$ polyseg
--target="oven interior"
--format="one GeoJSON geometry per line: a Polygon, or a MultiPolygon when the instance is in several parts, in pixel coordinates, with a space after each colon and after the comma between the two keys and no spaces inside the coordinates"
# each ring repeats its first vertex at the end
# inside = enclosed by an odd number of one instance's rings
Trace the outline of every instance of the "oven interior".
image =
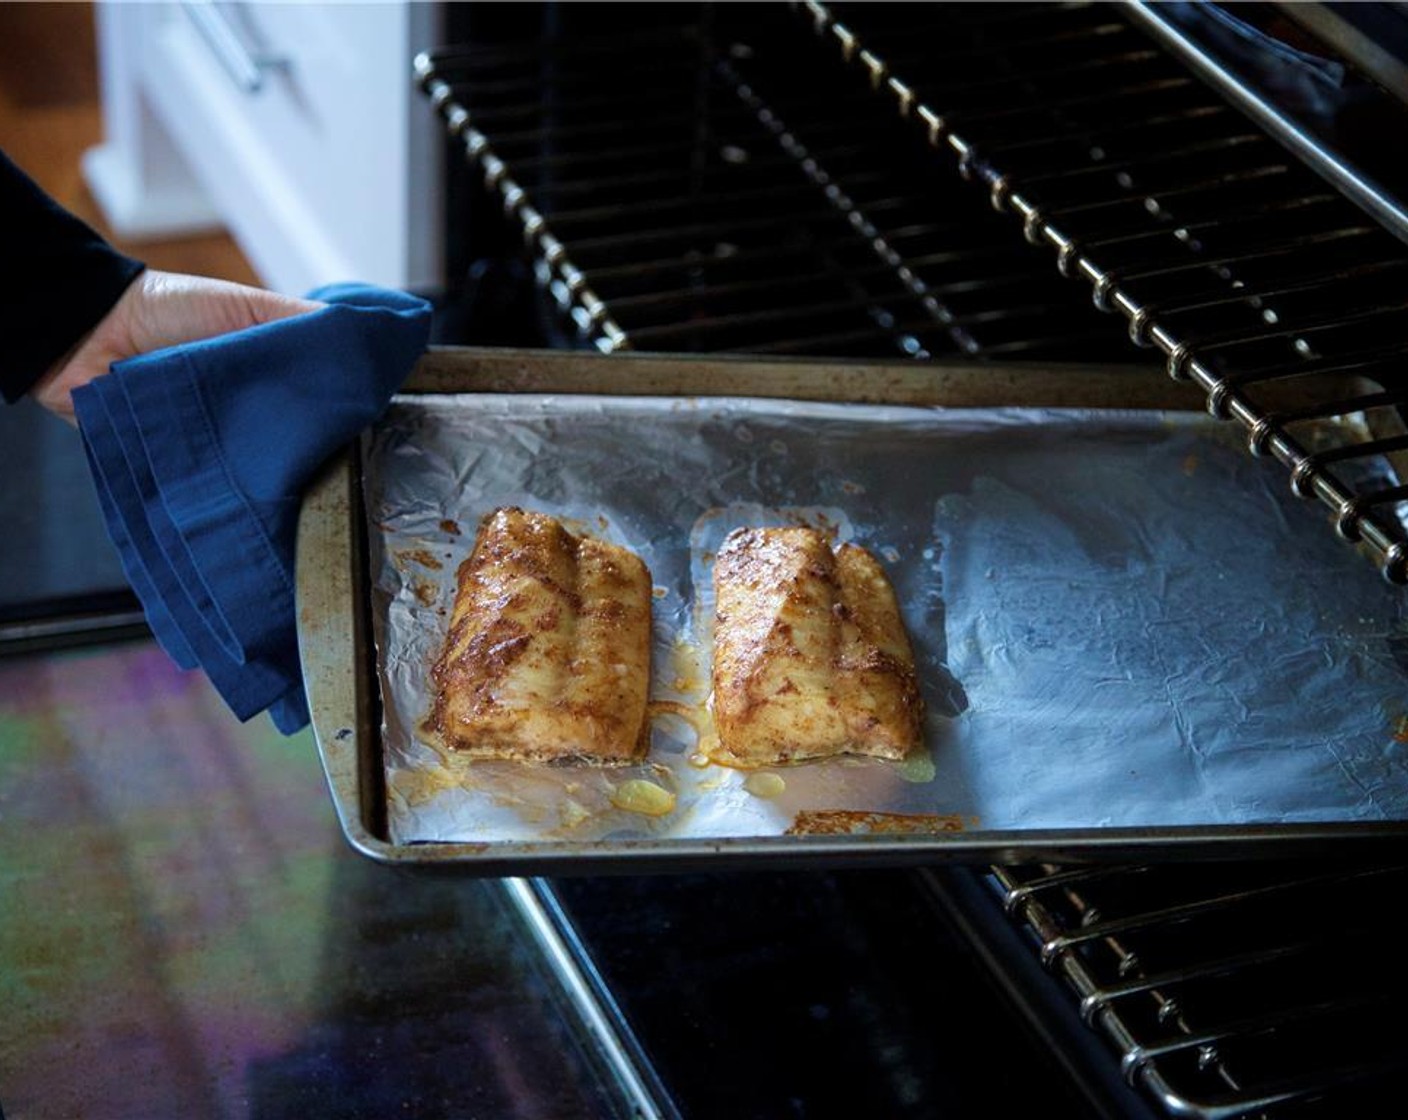
{"type": "MultiPolygon", "coordinates": [[[[1348,31],[1330,6],[1042,4],[451,6],[446,47],[417,59],[418,81],[446,126],[450,278],[439,324],[442,341],[589,349],[990,362],[1099,362],[1131,379],[1184,378],[1308,501],[1301,533],[1338,532],[1347,564],[1374,562],[1393,583],[1408,580],[1404,477],[1408,279],[1403,171],[1382,137],[1408,134],[1408,108],[1392,62],[1408,56],[1408,18],[1398,5],[1365,5],[1348,31]]],[[[713,1115],[752,1097],[756,1115],[830,1115],[861,1106],[888,1116],[929,1116],[942,1093],[932,1059],[991,992],[944,980],[979,964],[1028,1029],[1024,1043],[984,1030],[983,1074],[1045,1054],[1078,1086],[1076,1105],[1009,1077],[1008,1103],[1056,1114],[1309,1117],[1379,1112],[1408,1069],[1393,903],[1406,870],[1326,853],[1323,862],[937,868],[925,871],[533,882],[527,896],[565,947],[562,957],[642,1075],[641,1108],[663,1115],[713,1115]]]]}

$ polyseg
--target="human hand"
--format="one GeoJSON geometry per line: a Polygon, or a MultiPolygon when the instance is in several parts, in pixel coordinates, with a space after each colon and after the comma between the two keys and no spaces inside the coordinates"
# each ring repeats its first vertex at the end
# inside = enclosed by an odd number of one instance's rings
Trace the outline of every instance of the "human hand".
{"type": "Polygon", "coordinates": [[[316,310],[324,305],[242,285],[201,277],[147,270],[135,279],[106,316],[75,347],[40,378],[29,394],[50,411],[74,424],[72,391],[107,373],[112,363],[154,350],[211,337],[316,310]]]}

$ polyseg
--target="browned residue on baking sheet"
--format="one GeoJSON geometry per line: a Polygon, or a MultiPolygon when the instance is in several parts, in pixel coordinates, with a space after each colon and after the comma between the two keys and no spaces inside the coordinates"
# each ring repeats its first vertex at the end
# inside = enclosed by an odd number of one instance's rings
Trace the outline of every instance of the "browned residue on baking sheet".
{"type": "Polygon", "coordinates": [[[450,519],[442,519],[439,523],[439,528],[444,532],[452,536],[460,536],[462,532],[461,527],[458,522],[450,519]]]}
{"type": "Polygon", "coordinates": [[[441,561],[426,549],[417,549],[413,550],[405,550],[397,553],[397,561],[411,561],[431,570],[440,570],[444,567],[441,561]]]}
{"type": "Polygon", "coordinates": [[[803,810],[798,813],[786,835],[850,835],[879,833],[890,834],[927,834],[961,832],[966,827],[958,814],[905,814],[844,810],[803,810]]]}

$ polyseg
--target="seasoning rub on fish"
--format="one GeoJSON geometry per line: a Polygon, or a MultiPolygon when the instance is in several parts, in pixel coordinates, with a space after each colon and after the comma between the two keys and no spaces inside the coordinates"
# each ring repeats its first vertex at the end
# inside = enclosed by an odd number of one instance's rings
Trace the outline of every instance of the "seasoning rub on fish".
{"type": "Polygon", "coordinates": [[[911,647],[901,621],[893,589],[876,559],[862,547],[846,544],[834,553],[824,533],[810,528],[757,528],[736,530],[722,544],[713,570],[716,605],[712,683],[717,746],[709,749],[715,760],[734,766],[754,767],[850,753],[901,760],[921,742],[923,709],[911,647]]]}
{"type": "Polygon", "coordinates": [[[509,507],[494,511],[482,522],[472,553],[457,571],[457,591],[446,644],[431,673],[436,695],[429,723],[447,746],[474,757],[542,761],[585,761],[603,765],[624,764],[642,759],[646,750],[651,628],[651,577],[642,559],[624,548],[571,533],[552,517],[509,507]]]}

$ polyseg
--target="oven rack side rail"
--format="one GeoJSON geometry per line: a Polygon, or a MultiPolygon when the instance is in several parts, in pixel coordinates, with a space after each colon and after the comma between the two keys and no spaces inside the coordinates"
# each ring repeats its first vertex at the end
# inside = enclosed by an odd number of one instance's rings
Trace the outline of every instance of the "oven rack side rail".
{"type": "MultiPolygon", "coordinates": [[[[1275,213],[1295,215],[1327,203],[1313,188],[1276,189],[1307,171],[1264,136],[1232,132],[1122,164],[1107,158],[1101,143],[1121,130],[1071,126],[1071,134],[987,145],[972,122],[1058,120],[1068,113],[1101,113],[1118,98],[1159,100],[1199,82],[1140,75],[1131,63],[1125,87],[1092,92],[1091,73],[1119,67],[1109,28],[1149,43],[1123,16],[1100,5],[1049,5],[1035,14],[1044,31],[1015,34],[1034,65],[1025,75],[1004,74],[995,46],[996,79],[979,79],[980,92],[1002,94],[992,105],[941,99],[957,89],[926,81],[918,61],[934,51],[901,58],[917,44],[897,34],[869,36],[865,5],[843,20],[834,6],[815,0],[789,0],[793,11],[918,132],[928,146],[953,160],[961,177],[987,189],[993,209],[1019,219],[1027,242],[1054,250],[1061,274],[1089,282],[1097,309],[1124,315],[1134,343],[1163,351],[1171,378],[1192,381],[1204,394],[1211,415],[1240,422],[1253,456],[1272,456],[1288,470],[1294,495],[1328,506],[1338,536],[1369,551],[1390,583],[1408,584],[1408,532],[1397,514],[1408,501],[1403,452],[1408,451],[1400,409],[1408,403],[1408,347],[1385,326],[1408,325],[1408,298],[1346,305],[1329,314],[1305,309],[1322,289],[1358,293],[1368,276],[1396,274],[1408,263],[1399,241],[1340,198],[1353,217],[1340,216],[1308,233],[1256,238],[1220,259],[1197,256],[1198,222],[1157,225],[1161,192],[1142,189],[1139,181],[1147,166],[1206,167],[1201,178],[1169,176],[1170,196],[1226,190],[1242,200],[1222,225],[1244,220],[1249,230],[1275,213]],[[1257,402],[1257,387],[1325,375],[1358,378],[1367,388],[1350,392],[1339,381],[1308,406],[1284,412],[1257,402]],[[1378,419],[1337,447],[1307,446],[1291,428],[1310,418],[1362,416],[1371,410],[1378,419]],[[1086,165],[1036,164],[1037,174],[1019,169],[1034,150],[1072,140],[1090,152],[1086,165]],[[1012,101],[1013,89],[1030,90],[1032,79],[1049,78],[1056,88],[1080,78],[1080,92],[1025,104],[1012,101]],[[1321,333],[1357,331],[1368,341],[1328,357],[1314,347],[1321,333]],[[1184,242],[1171,253],[1130,258],[1128,248],[1172,234],[1184,242]],[[1121,217],[1102,237],[1073,233],[1092,212],[1121,217]],[[1139,295],[1141,284],[1157,290],[1174,278],[1202,283],[1157,300],[1139,295]],[[1226,312],[1235,307],[1257,308],[1261,322],[1228,329],[1226,312]],[[1301,309],[1301,323],[1275,314],[1277,299],[1301,309]],[[1120,185],[1112,195],[1083,182],[1108,176],[1120,185]],[[1261,284],[1238,279],[1239,270],[1262,277],[1261,284]],[[1278,265],[1295,279],[1277,283],[1278,265]],[[1059,26],[1066,20],[1087,19],[1075,29],[1059,26]]],[[[1157,120],[1160,126],[1182,128],[1195,109],[1181,108],[1157,120]]],[[[1019,13],[988,24],[1026,25],[1019,13]]]]}
{"type": "Polygon", "coordinates": [[[630,341],[605,304],[592,289],[583,271],[572,262],[565,244],[553,232],[545,216],[531,202],[528,192],[514,179],[506,162],[496,153],[488,135],[476,127],[468,109],[456,99],[454,88],[439,71],[439,53],[429,50],[416,55],[413,66],[417,82],[445,122],[449,135],[463,144],[466,160],[480,170],[485,188],[498,195],[505,215],[520,222],[525,247],[533,253],[546,271],[543,287],[553,295],[562,313],[575,324],[583,338],[605,354],[631,349],[630,341]]]}

